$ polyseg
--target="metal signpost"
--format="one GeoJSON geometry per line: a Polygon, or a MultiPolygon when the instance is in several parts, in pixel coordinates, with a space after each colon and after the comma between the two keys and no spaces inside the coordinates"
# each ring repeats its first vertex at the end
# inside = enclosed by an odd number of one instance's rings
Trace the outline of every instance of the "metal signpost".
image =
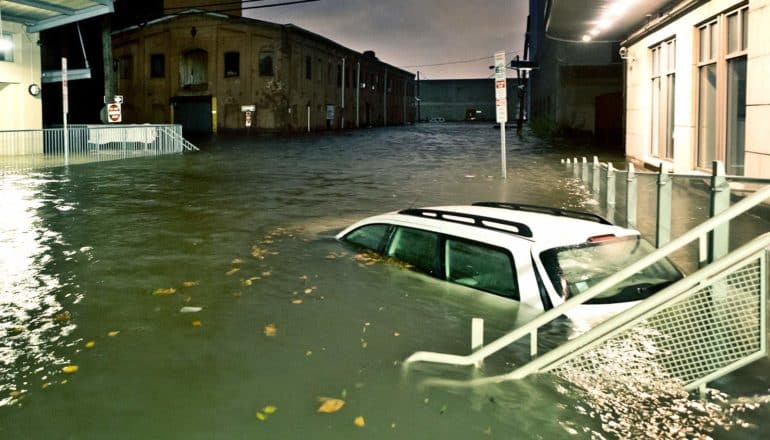
{"type": "Polygon", "coordinates": [[[69,139],[67,122],[68,118],[68,88],[67,65],[67,58],[63,57],[61,60],[62,70],[62,94],[63,116],[63,135],[64,157],[65,165],[68,164],[69,147],[68,142],[69,139]]]}
{"type": "Polygon", "coordinates": [[[507,180],[506,138],[505,126],[507,121],[507,99],[506,80],[505,51],[499,51],[494,54],[495,84],[496,112],[496,121],[500,124],[501,144],[501,156],[502,178],[507,180]]]}

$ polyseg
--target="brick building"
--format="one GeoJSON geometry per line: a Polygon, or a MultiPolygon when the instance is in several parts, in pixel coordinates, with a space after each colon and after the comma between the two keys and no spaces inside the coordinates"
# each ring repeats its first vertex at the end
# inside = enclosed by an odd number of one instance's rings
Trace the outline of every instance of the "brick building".
{"type": "Polygon", "coordinates": [[[414,74],[382,62],[370,51],[360,53],[344,47],[326,38],[291,24],[283,25],[247,18],[197,10],[188,10],[114,32],[112,41],[117,93],[125,97],[123,108],[125,122],[181,123],[187,132],[216,132],[220,130],[245,130],[249,116],[252,132],[300,131],[335,128],[412,123],[415,117],[414,74]]]}

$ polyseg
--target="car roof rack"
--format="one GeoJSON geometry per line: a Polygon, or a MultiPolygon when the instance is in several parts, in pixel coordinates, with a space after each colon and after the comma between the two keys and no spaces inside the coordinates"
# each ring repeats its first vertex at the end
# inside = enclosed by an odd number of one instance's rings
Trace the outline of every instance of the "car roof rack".
{"type": "Polygon", "coordinates": [[[517,235],[528,238],[532,238],[533,234],[530,228],[525,224],[518,222],[466,213],[433,209],[417,208],[410,208],[398,212],[400,214],[435,219],[493,230],[517,235]]]}
{"type": "Polygon", "coordinates": [[[556,208],[516,203],[502,202],[476,202],[471,205],[477,206],[497,208],[513,210],[547,214],[556,216],[560,216],[596,222],[608,225],[614,225],[610,221],[596,214],[587,212],[567,210],[556,208]]]}

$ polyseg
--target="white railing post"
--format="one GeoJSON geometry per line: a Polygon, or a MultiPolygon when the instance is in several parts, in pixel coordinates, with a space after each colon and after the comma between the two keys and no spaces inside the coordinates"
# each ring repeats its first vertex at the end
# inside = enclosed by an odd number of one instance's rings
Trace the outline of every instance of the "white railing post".
{"type": "MultiPolygon", "coordinates": [[[[714,161],[712,169],[710,205],[709,216],[713,217],[725,210],[730,206],[730,187],[725,174],[725,168],[723,163],[719,161],[714,161]]],[[[729,224],[725,224],[713,229],[709,235],[708,262],[712,262],[728,253],[729,245],[729,224]]]]}
{"type": "Polygon", "coordinates": [[[666,171],[663,163],[661,162],[657,179],[657,199],[656,222],[656,247],[660,247],[667,243],[670,239],[671,233],[671,216],[672,188],[673,184],[671,178],[666,171]]]}
{"type": "Polygon", "coordinates": [[[626,194],[626,227],[635,229],[637,217],[637,178],[635,174],[635,169],[633,163],[628,163],[626,194]]]}

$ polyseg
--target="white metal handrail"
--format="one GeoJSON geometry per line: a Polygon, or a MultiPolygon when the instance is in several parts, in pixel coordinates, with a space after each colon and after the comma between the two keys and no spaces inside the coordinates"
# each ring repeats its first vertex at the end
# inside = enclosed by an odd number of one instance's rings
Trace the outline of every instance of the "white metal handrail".
{"type": "MultiPolygon", "coordinates": [[[[542,326],[618,284],[639,271],[644,269],[661,259],[665,258],[692,242],[700,239],[711,231],[770,198],[770,185],[759,190],[735,204],[718,215],[713,217],[631,265],[598,283],[584,292],[573,297],[562,304],[541,314],[531,321],[484,346],[468,355],[459,355],[422,351],[414,353],[405,360],[405,364],[416,362],[430,362],[457,365],[480,365],[485,358],[516,342],[526,335],[531,335],[531,347],[536,348],[537,331],[542,326]]],[[[533,348],[532,355],[537,354],[533,348]]]]}

